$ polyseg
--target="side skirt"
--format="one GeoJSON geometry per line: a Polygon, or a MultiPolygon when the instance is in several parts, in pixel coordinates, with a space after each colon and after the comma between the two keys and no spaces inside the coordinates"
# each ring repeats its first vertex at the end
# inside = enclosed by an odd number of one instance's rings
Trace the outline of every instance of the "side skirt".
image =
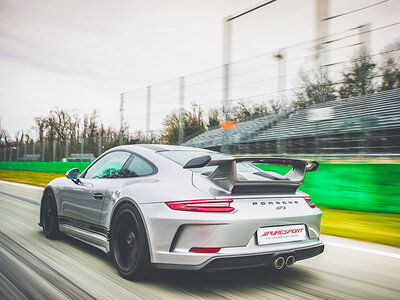
{"type": "Polygon", "coordinates": [[[107,254],[110,252],[108,239],[105,235],[93,232],[80,228],[67,224],[59,224],[59,227],[60,231],[72,237],[88,244],[97,248],[101,250],[107,254]]]}

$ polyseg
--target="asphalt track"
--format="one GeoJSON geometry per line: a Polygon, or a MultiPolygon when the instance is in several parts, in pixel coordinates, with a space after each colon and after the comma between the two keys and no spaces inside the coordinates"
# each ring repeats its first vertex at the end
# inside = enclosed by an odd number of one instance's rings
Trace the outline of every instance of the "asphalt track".
{"type": "Polygon", "coordinates": [[[0,182],[0,299],[165,299],[333,299],[400,299],[400,249],[328,236],[322,236],[326,244],[326,251],[320,256],[295,263],[294,267],[283,272],[275,272],[264,269],[216,272],[155,271],[151,279],[145,282],[135,282],[125,280],[119,276],[110,259],[99,250],[68,237],[56,241],[46,239],[41,229],[37,224],[41,189],[28,186],[0,182]]]}

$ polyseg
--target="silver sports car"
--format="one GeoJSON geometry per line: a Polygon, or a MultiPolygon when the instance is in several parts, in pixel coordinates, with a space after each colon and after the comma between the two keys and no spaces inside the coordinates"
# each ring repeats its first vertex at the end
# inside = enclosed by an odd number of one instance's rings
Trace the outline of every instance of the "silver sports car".
{"type": "Polygon", "coordinates": [[[321,211],[312,203],[310,196],[298,190],[306,171],[315,171],[318,166],[318,162],[281,158],[247,157],[238,158],[203,149],[177,146],[157,145],[127,145],[113,148],[99,157],[80,175],[78,168],[68,171],[65,178],[55,179],[45,188],[41,203],[39,224],[48,238],[58,238],[61,232],[94,246],[109,254],[120,274],[125,278],[140,279],[148,275],[152,268],[191,270],[218,270],[264,266],[271,266],[277,270],[292,266],[296,261],[312,257],[323,252],[324,246],[320,238],[321,211]],[[292,167],[285,175],[259,169],[256,164],[281,165],[292,167]]]}

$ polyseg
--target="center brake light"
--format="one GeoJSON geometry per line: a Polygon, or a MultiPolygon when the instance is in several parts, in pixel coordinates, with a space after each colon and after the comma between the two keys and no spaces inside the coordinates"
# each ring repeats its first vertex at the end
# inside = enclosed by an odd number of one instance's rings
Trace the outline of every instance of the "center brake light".
{"type": "Polygon", "coordinates": [[[309,196],[304,196],[304,199],[311,208],[315,208],[316,206],[315,204],[311,202],[311,197],[309,196]]]}
{"type": "Polygon", "coordinates": [[[190,200],[170,202],[166,202],[166,205],[170,208],[174,210],[188,211],[207,212],[231,212],[235,208],[230,206],[233,201],[234,200],[227,198],[223,199],[202,199],[190,200]]]}

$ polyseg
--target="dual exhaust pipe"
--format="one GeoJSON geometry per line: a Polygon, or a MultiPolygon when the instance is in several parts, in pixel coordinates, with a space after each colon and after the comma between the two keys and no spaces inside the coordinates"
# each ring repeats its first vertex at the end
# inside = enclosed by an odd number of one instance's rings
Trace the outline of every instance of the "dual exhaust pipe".
{"type": "Polygon", "coordinates": [[[295,262],[295,258],[293,255],[289,255],[286,259],[282,256],[278,256],[274,258],[272,265],[276,270],[280,270],[285,267],[288,268],[292,267],[295,262]]]}

